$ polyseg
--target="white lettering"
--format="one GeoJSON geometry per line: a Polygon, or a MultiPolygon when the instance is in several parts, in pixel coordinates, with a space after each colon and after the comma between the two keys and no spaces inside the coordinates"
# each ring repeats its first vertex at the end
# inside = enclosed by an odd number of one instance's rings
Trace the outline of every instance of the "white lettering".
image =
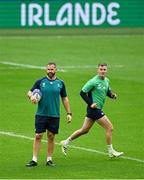
{"type": "Polygon", "coordinates": [[[22,3],[20,7],[21,12],[20,13],[20,20],[21,26],[81,26],[79,25],[87,26],[91,26],[89,25],[95,26],[99,26],[105,23],[110,24],[108,25],[114,26],[119,25],[121,21],[118,17],[118,9],[120,8],[120,4],[116,2],[112,2],[107,5],[103,5],[103,4],[98,2],[88,3],[90,2],[83,3],[77,2],[73,3],[69,2],[70,3],[65,3],[60,6],[59,4],[59,9],[56,8],[52,6],[52,8],[50,3],[43,3],[43,5],[37,3],[33,3],[25,4],[27,3],[22,3]]]}
{"type": "Polygon", "coordinates": [[[93,14],[92,23],[94,25],[99,25],[103,24],[106,18],[106,11],[104,5],[100,3],[94,3],[92,7],[92,14],[93,12],[92,16],[93,14]],[[97,13],[98,9],[101,11],[101,16],[100,16],[98,20],[98,11],[97,13]]]}
{"type": "Polygon", "coordinates": [[[40,18],[42,15],[42,11],[43,13],[42,8],[39,4],[33,3],[32,2],[29,6],[29,25],[32,26],[33,26],[35,22],[38,26],[42,26],[42,20],[41,22],[40,18]],[[36,11],[38,12],[34,14],[34,11],[36,11]]]}
{"type": "Polygon", "coordinates": [[[67,3],[63,5],[58,12],[57,15],[56,21],[59,26],[62,26],[68,24],[69,26],[72,25],[72,4],[71,3],[67,3]],[[67,17],[63,17],[64,13],[66,13],[67,11],[67,17]]]}
{"type": "Polygon", "coordinates": [[[120,8],[120,5],[117,3],[113,3],[115,2],[111,3],[108,5],[108,13],[107,20],[110,25],[118,25],[120,23],[120,19],[112,19],[113,17],[118,15],[118,13],[112,9],[115,8],[120,8]]]}
{"type": "Polygon", "coordinates": [[[50,12],[49,5],[47,2],[44,7],[44,24],[47,26],[55,26],[56,25],[56,21],[52,20],[50,20],[50,12]]]}
{"type": "Polygon", "coordinates": [[[80,18],[81,18],[83,23],[85,24],[83,25],[89,25],[90,21],[89,23],[90,20],[90,16],[89,18],[90,14],[89,9],[90,4],[89,3],[85,3],[84,9],[85,9],[84,11],[79,3],[76,3],[75,8],[75,25],[78,25],[76,26],[80,25],[80,18]]]}
{"type": "Polygon", "coordinates": [[[21,25],[24,26],[26,25],[26,6],[23,2],[21,5],[21,25]]]}

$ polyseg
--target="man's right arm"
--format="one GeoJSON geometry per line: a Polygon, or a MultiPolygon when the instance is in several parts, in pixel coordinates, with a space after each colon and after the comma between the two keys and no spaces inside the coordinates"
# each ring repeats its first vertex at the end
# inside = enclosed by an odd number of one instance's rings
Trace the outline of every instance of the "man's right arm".
{"type": "Polygon", "coordinates": [[[92,102],[90,98],[88,97],[87,93],[86,93],[81,90],[80,95],[83,99],[88,105],[89,107],[92,103],[92,102]]]}
{"type": "Polygon", "coordinates": [[[90,108],[95,109],[97,107],[96,103],[93,103],[91,99],[89,98],[91,97],[88,97],[87,93],[86,93],[81,90],[80,94],[83,99],[88,105],[90,108]]]}
{"type": "Polygon", "coordinates": [[[32,95],[32,91],[29,90],[27,94],[28,98],[30,99],[32,95]]]}
{"type": "Polygon", "coordinates": [[[27,94],[28,97],[33,104],[36,104],[37,102],[36,98],[32,95],[32,91],[30,89],[27,94]]]}

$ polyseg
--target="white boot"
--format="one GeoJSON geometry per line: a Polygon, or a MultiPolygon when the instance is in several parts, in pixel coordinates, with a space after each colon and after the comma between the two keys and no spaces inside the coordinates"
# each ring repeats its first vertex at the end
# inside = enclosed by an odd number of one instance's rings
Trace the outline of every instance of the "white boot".
{"type": "Polygon", "coordinates": [[[61,146],[62,152],[64,155],[67,155],[68,145],[66,145],[65,140],[64,140],[60,142],[61,146]]]}
{"type": "Polygon", "coordinates": [[[109,152],[108,154],[110,155],[108,156],[112,158],[113,157],[118,157],[123,155],[125,153],[121,152],[118,152],[114,150],[110,151],[109,152]]]}

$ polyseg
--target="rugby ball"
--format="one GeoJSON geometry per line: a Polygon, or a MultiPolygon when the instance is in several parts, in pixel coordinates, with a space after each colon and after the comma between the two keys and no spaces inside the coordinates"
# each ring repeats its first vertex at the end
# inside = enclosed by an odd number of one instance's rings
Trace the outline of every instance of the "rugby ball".
{"type": "Polygon", "coordinates": [[[38,89],[34,89],[32,93],[33,98],[35,98],[38,103],[41,99],[42,95],[42,94],[40,90],[38,89]]]}

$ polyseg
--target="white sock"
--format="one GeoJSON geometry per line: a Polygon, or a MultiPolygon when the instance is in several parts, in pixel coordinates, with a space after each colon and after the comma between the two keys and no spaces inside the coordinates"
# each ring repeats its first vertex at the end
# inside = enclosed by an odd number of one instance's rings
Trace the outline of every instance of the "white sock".
{"type": "Polygon", "coordinates": [[[72,140],[70,137],[68,138],[64,141],[65,146],[66,145],[67,146],[72,140]]]}
{"type": "Polygon", "coordinates": [[[33,156],[32,160],[36,162],[37,162],[37,157],[35,156],[33,156]]]}
{"type": "Polygon", "coordinates": [[[110,145],[107,145],[108,151],[108,152],[112,152],[113,151],[113,147],[111,143],[110,145]]]}
{"type": "Polygon", "coordinates": [[[52,157],[48,156],[47,159],[47,161],[52,161],[52,157]]]}

